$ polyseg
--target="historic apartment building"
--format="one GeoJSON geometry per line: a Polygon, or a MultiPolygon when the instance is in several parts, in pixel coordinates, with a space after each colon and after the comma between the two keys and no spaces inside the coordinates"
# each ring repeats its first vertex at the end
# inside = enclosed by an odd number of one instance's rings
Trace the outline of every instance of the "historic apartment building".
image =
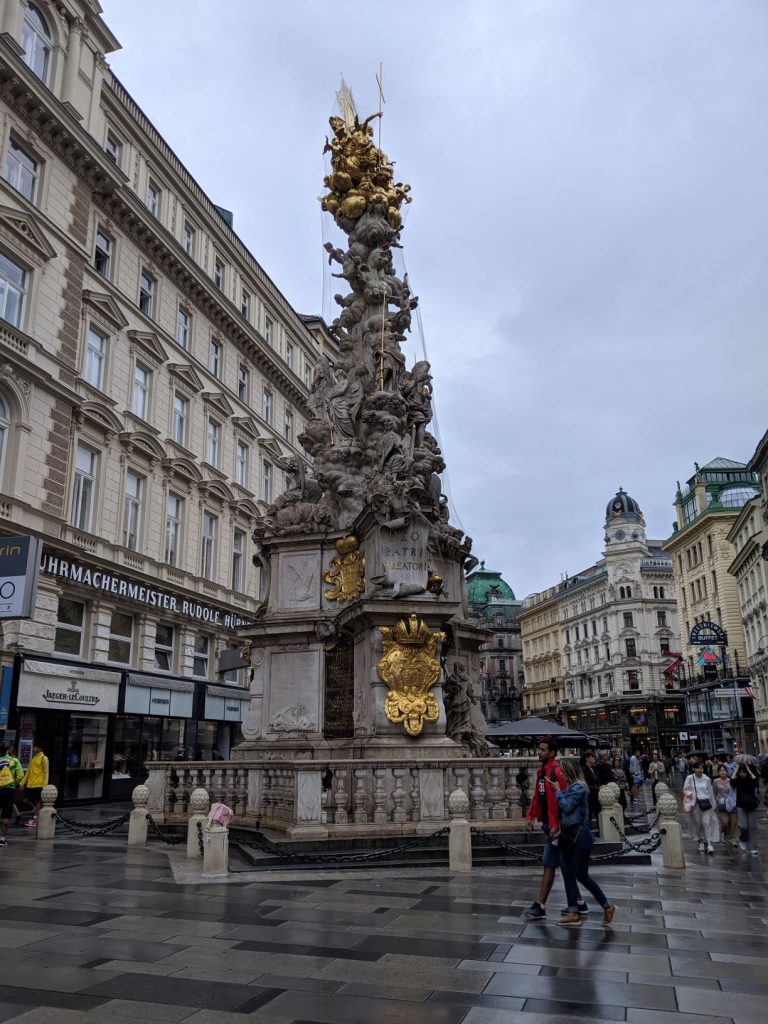
{"type": "Polygon", "coordinates": [[[285,487],[291,460],[304,457],[299,442],[314,365],[332,343],[320,319],[298,315],[235,233],[231,215],[213,204],[104,62],[119,45],[91,2],[42,3],[4,0],[0,5],[0,108],[2,119],[0,198],[0,511],[3,536],[26,534],[42,540],[42,566],[33,618],[2,625],[3,713],[0,720],[25,757],[36,739],[51,758],[52,779],[67,800],[120,795],[148,758],[227,754],[247,702],[234,687],[241,682],[237,668],[219,672],[220,652],[237,646],[237,622],[251,620],[260,599],[251,534],[259,503],[270,504],[285,487]]]}
{"type": "Polygon", "coordinates": [[[682,647],[689,733],[696,736],[695,743],[710,751],[721,747],[753,753],[756,743],[753,700],[745,695],[732,698],[722,693],[723,687],[735,685],[739,689],[750,682],[738,581],[729,571],[736,553],[730,536],[744,509],[758,494],[758,476],[743,463],[724,458],[717,458],[703,466],[695,465],[695,472],[683,490],[678,483],[675,500],[676,520],[673,533],[663,546],[673,559],[674,581],[682,627],[682,647]]]}
{"type": "Polygon", "coordinates": [[[748,669],[755,698],[755,719],[758,738],[758,748],[763,752],[768,750],[768,431],[758,444],[754,454],[747,464],[747,470],[756,474],[760,493],[746,502],[726,537],[734,550],[735,556],[728,570],[738,584],[741,615],[744,631],[748,669]]]}
{"type": "Polygon", "coordinates": [[[522,603],[516,599],[512,588],[504,581],[500,572],[486,569],[482,561],[479,567],[467,577],[467,594],[470,617],[475,624],[493,632],[492,639],[482,645],[480,651],[482,688],[479,696],[484,717],[489,724],[515,720],[520,717],[522,707],[523,673],[521,634],[519,619],[522,603]]]}
{"type": "Polygon", "coordinates": [[[546,709],[541,700],[526,700],[532,712],[556,715],[564,723],[612,746],[671,749],[680,743],[679,733],[684,721],[683,700],[676,693],[676,681],[670,670],[680,646],[670,558],[661,549],[661,542],[646,539],[644,518],[637,502],[621,489],[606,506],[604,556],[589,568],[526,600],[521,619],[527,698],[547,693],[546,709]],[[553,701],[555,668],[558,663],[562,666],[562,694],[553,701]]]}

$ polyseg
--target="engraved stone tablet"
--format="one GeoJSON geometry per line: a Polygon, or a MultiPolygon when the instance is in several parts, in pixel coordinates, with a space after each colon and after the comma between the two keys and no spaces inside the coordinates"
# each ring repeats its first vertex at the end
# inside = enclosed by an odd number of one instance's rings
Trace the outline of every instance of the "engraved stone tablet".
{"type": "Polygon", "coordinates": [[[353,736],[354,665],[353,647],[351,643],[339,643],[325,653],[325,697],[324,734],[325,738],[345,738],[353,736]]]}

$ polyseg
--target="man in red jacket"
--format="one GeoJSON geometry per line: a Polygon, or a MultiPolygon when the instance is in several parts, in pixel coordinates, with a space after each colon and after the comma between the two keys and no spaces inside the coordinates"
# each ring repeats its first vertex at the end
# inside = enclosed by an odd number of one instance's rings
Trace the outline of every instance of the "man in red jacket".
{"type": "MultiPolygon", "coordinates": [[[[555,740],[550,737],[540,739],[537,749],[537,754],[540,764],[536,776],[533,797],[527,813],[527,828],[533,830],[535,821],[538,820],[545,835],[545,845],[542,859],[543,872],[538,899],[525,912],[525,917],[531,920],[542,920],[546,918],[545,905],[553,884],[556,871],[560,865],[557,838],[559,830],[559,818],[558,805],[554,787],[546,784],[545,779],[555,782],[561,790],[567,789],[568,784],[562,769],[557,760],[558,746],[555,740]]],[[[588,909],[579,892],[578,905],[578,913],[587,913],[588,909]]]]}

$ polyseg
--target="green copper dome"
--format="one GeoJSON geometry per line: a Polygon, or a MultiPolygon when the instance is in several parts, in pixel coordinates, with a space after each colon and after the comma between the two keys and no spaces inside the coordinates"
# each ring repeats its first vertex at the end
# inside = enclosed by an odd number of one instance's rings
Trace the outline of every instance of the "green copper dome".
{"type": "Polygon", "coordinates": [[[486,570],[485,563],[481,562],[479,567],[467,577],[467,590],[469,605],[481,606],[493,602],[507,602],[516,600],[513,590],[502,578],[501,573],[496,571],[486,570]]]}

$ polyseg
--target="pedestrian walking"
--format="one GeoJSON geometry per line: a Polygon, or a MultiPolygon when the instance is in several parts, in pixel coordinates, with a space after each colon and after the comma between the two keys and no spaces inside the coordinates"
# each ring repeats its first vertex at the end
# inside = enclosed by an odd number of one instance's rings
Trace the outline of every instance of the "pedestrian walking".
{"type": "Polygon", "coordinates": [[[4,752],[0,757],[0,846],[6,846],[10,822],[17,812],[15,806],[15,800],[17,789],[24,775],[23,769],[19,761],[14,755],[12,747],[6,746],[4,752]]]}
{"type": "Polygon", "coordinates": [[[622,759],[618,757],[613,758],[612,770],[613,780],[619,788],[619,803],[623,810],[627,811],[627,794],[629,790],[629,783],[625,772],[622,766],[622,759]]]}
{"type": "Polygon", "coordinates": [[[758,856],[758,795],[759,779],[756,773],[749,764],[742,761],[738,765],[731,783],[736,792],[736,806],[739,829],[740,833],[739,842],[740,849],[745,852],[749,849],[753,856],[758,856]]]}
{"type": "Polygon", "coordinates": [[[704,765],[697,761],[693,774],[686,779],[683,787],[684,811],[690,814],[692,830],[698,841],[698,851],[714,854],[714,843],[719,841],[720,828],[715,810],[716,802],[711,780],[704,773],[704,765]]]}
{"type": "Polygon", "coordinates": [[[614,781],[613,774],[610,749],[601,749],[599,753],[599,758],[595,766],[595,772],[597,777],[599,788],[614,781]]]}
{"type": "Polygon", "coordinates": [[[652,800],[654,808],[657,802],[656,795],[656,789],[658,782],[664,782],[666,779],[666,767],[663,760],[659,755],[657,751],[654,751],[652,759],[649,766],[649,773],[652,783],[652,800]]]}
{"type": "MultiPolygon", "coordinates": [[[[533,797],[527,813],[527,829],[532,830],[537,819],[546,838],[542,857],[543,871],[538,898],[524,913],[529,920],[542,920],[546,918],[546,902],[551,891],[556,871],[560,865],[557,835],[559,828],[559,810],[555,792],[558,788],[565,790],[568,784],[560,764],[557,760],[558,746],[553,738],[544,738],[539,741],[537,752],[540,766],[536,774],[533,797]]],[[[575,903],[582,908],[582,912],[587,912],[587,906],[578,894],[575,903]]]]}
{"type": "Polygon", "coordinates": [[[729,779],[726,766],[722,763],[719,769],[718,776],[713,782],[717,813],[720,825],[721,839],[729,842],[733,846],[737,846],[739,831],[736,804],[737,795],[729,779]]]}
{"type": "Polygon", "coordinates": [[[644,780],[641,757],[641,752],[638,748],[630,758],[629,769],[631,780],[631,799],[633,803],[638,801],[640,789],[644,785],[644,780]]]}
{"type": "Polygon", "coordinates": [[[49,761],[40,744],[34,744],[32,749],[33,753],[21,783],[20,789],[25,792],[27,798],[33,806],[35,815],[26,823],[26,827],[36,827],[40,808],[42,804],[41,795],[43,787],[48,785],[49,775],[49,761]]]}
{"type": "Polygon", "coordinates": [[[557,923],[566,926],[581,926],[583,912],[579,908],[581,901],[578,884],[587,888],[603,910],[603,924],[608,925],[612,922],[616,909],[609,901],[596,881],[589,874],[590,853],[595,840],[589,826],[588,790],[578,760],[569,758],[563,761],[562,770],[567,782],[567,788],[563,790],[547,777],[545,783],[554,793],[558,803],[560,824],[558,836],[560,855],[560,866],[566,891],[568,905],[561,918],[557,923]]]}
{"type": "Polygon", "coordinates": [[[598,820],[598,815],[600,808],[598,796],[599,790],[599,784],[597,775],[595,770],[596,760],[595,752],[590,750],[583,755],[582,768],[589,795],[590,822],[598,820]]]}

